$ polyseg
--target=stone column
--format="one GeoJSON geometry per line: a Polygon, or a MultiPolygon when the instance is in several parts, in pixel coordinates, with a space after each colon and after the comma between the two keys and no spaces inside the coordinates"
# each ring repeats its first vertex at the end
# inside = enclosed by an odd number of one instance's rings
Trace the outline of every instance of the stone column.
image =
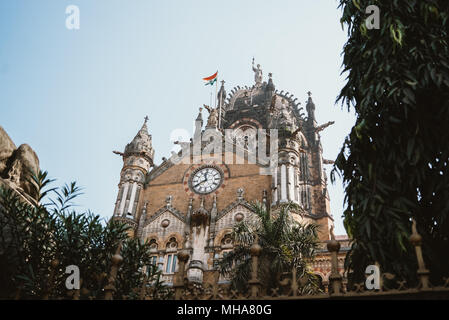
{"type": "Polygon", "coordinates": [[[127,213],[128,213],[132,215],[133,211],[134,202],[137,188],[137,184],[135,181],[132,186],[132,191],[128,207],[127,213]]]}
{"type": "Polygon", "coordinates": [[[125,207],[126,199],[126,198],[128,191],[129,184],[130,183],[126,182],[124,188],[120,204],[119,214],[118,214],[120,217],[123,213],[125,207]]]}
{"type": "Polygon", "coordinates": [[[277,204],[278,198],[278,181],[277,177],[278,173],[278,167],[274,168],[273,179],[273,186],[272,201],[274,205],[277,204]]]}
{"type": "Polygon", "coordinates": [[[281,197],[280,202],[286,202],[287,200],[287,180],[286,165],[284,164],[282,165],[281,166],[281,180],[280,184],[281,190],[281,197]]]}
{"type": "Polygon", "coordinates": [[[290,165],[288,165],[288,200],[296,202],[295,199],[295,188],[294,169],[295,169],[294,166],[290,165]]]}

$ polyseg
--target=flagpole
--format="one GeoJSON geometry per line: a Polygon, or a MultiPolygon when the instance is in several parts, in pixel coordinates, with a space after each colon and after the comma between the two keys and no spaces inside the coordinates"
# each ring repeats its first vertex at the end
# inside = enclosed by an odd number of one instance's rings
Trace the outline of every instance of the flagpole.
{"type": "Polygon", "coordinates": [[[218,129],[221,129],[221,121],[222,105],[222,95],[221,93],[219,99],[218,103],[219,113],[218,125],[218,129]]]}
{"type": "Polygon", "coordinates": [[[215,100],[214,98],[215,104],[215,109],[217,106],[217,92],[218,88],[217,90],[218,86],[218,75],[217,73],[216,82],[215,80],[216,85],[215,100]]]}

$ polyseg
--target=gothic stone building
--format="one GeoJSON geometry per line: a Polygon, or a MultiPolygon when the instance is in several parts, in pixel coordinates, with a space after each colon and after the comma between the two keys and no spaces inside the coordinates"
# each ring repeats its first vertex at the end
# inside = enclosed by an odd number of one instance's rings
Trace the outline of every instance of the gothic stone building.
{"type": "MultiPolygon", "coordinates": [[[[325,247],[325,241],[329,240],[333,227],[333,220],[330,210],[326,175],[324,165],[329,162],[323,159],[319,132],[332,123],[318,126],[314,113],[315,107],[310,91],[306,107],[307,116],[296,99],[290,93],[276,90],[271,73],[266,83],[262,78],[262,69],[253,67],[256,82],[250,87],[235,87],[227,97],[223,81],[217,97],[218,108],[205,107],[210,113],[204,129],[201,108],[197,117],[194,138],[189,142],[176,142],[182,147],[178,154],[173,152],[170,158],[157,165],[153,161],[152,136],[148,133],[147,119],[135,137],[125,148],[124,152],[115,152],[123,157],[123,167],[120,175],[119,190],[112,218],[125,221],[133,227],[132,236],[151,243],[154,262],[159,264],[164,274],[164,280],[171,282],[177,266],[177,252],[186,247],[190,252],[188,275],[191,280],[208,281],[215,262],[227,251],[232,250],[232,241],[229,235],[235,222],[255,218],[249,203],[259,201],[275,209],[279,204],[291,201],[299,205],[301,209],[290,214],[298,221],[313,222],[320,226],[319,237],[323,245],[312,267],[326,285],[330,272],[330,257],[325,247]],[[258,160],[250,162],[252,150],[247,145],[256,138],[257,129],[267,129],[267,145],[271,144],[269,129],[277,129],[277,161],[268,174],[260,174],[268,165],[258,160]],[[222,150],[213,154],[203,152],[207,146],[209,136],[225,136],[231,131],[230,140],[223,139],[222,150]]],[[[339,260],[341,266],[348,246],[347,237],[336,236],[343,244],[339,260]]]]}

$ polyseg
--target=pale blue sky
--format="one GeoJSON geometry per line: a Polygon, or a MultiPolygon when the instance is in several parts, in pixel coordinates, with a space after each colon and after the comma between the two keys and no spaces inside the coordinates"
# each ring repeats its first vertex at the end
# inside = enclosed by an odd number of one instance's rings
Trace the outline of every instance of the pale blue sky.
{"type": "MultiPolygon", "coordinates": [[[[148,125],[156,153],[156,163],[168,156],[173,145],[169,142],[171,132],[179,127],[191,131],[198,107],[210,100],[210,89],[200,79],[219,70],[220,80],[225,79],[228,93],[235,86],[252,85],[254,77],[251,67],[252,56],[262,67],[265,76],[271,71],[277,89],[290,91],[304,103],[308,90],[312,91],[319,124],[332,120],[337,123],[321,133],[325,158],[334,160],[354,121],[354,116],[333,103],[344,83],[341,73],[341,54],[346,35],[339,23],[340,15],[336,0],[292,1],[193,1],[47,0],[1,0],[0,5],[0,123],[18,145],[28,142],[39,155],[41,167],[61,184],[75,180],[83,187],[85,194],[77,200],[79,204],[105,217],[111,216],[116,197],[122,160],[111,151],[124,149],[141,127],[145,114],[150,118],[148,125]],[[80,30],[68,30],[65,26],[65,7],[72,4],[80,7],[80,30]]],[[[337,234],[345,233],[342,223],[343,193],[341,181],[329,186],[332,213],[336,220],[337,234]]]]}

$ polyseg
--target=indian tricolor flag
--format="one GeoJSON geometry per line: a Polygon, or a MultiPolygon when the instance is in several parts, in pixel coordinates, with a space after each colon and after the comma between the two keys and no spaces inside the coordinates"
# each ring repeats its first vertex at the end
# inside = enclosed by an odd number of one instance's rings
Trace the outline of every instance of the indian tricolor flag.
{"type": "Polygon", "coordinates": [[[218,70],[216,73],[208,77],[203,78],[203,80],[207,81],[206,82],[205,85],[213,85],[217,80],[218,70]]]}

